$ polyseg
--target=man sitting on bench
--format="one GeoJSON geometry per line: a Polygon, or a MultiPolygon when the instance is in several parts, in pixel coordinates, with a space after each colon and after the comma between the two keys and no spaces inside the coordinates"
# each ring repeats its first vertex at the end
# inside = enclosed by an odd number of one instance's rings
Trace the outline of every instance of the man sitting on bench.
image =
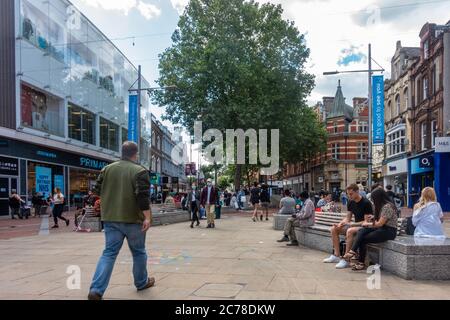
{"type": "Polygon", "coordinates": [[[325,263],[337,263],[336,268],[339,269],[344,269],[349,267],[349,263],[344,259],[342,258],[351,248],[353,243],[353,239],[361,228],[363,223],[368,221],[373,218],[373,210],[372,203],[368,200],[360,195],[358,185],[353,184],[346,188],[349,200],[348,207],[348,215],[338,224],[334,224],[331,228],[332,239],[334,252],[331,256],[323,261],[325,263]],[[340,252],[340,235],[346,235],[346,252],[340,252]],[[352,215],[355,219],[355,223],[352,227],[352,215]]]}

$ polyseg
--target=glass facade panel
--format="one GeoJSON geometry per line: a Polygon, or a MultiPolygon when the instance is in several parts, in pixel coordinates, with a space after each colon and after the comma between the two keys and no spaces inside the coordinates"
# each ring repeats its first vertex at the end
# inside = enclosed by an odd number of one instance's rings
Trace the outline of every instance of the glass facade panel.
{"type": "Polygon", "coordinates": [[[101,118],[100,119],[100,146],[103,148],[114,151],[119,152],[119,126],[105,119],[101,118]]]}
{"type": "Polygon", "coordinates": [[[68,126],[69,138],[73,139],[94,145],[96,141],[95,138],[95,115],[73,104],[69,103],[68,108],[68,126]]]}

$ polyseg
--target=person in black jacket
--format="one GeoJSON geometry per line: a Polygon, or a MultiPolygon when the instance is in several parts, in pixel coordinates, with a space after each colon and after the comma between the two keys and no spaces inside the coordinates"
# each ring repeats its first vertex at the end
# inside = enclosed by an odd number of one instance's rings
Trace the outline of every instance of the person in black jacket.
{"type": "Polygon", "coordinates": [[[270,197],[269,188],[267,184],[263,184],[262,187],[262,189],[260,195],[260,199],[262,210],[262,212],[261,221],[262,219],[265,211],[266,215],[266,221],[269,221],[269,215],[270,197]]]}

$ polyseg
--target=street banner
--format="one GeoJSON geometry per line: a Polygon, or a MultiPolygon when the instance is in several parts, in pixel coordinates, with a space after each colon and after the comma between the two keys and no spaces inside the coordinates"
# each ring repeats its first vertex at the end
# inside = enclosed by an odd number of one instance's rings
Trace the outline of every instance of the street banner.
{"type": "Polygon", "coordinates": [[[384,106],[384,76],[380,76],[373,76],[372,84],[373,94],[372,102],[373,106],[373,122],[372,120],[373,126],[373,144],[385,144],[385,130],[384,115],[385,111],[384,106]]]}
{"type": "Polygon", "coordinates": [[[41,194],[46,198],[52,195],[52,182],[51,175],[52,177],[52,172],[51,168],[36,166],[36,192],[41,194]]]}
{"type": "Polygon", "coordinates": [[[55,188],[59,188],[60,189],[63,194],[65,190],[64,185],[64,176],[60,175],[55,175],[54,178],[54,184],[55,188]]]}
{"type": "Polygon", "coordinates": [[[138,143],[137,138],[138,140],[138,116],[137,95],[130,95],[129,98],[129,114],[128,135],[128,141],[133,141],[137,143],[138,143]]]}
{"type": "Polygon", "coordinates": [[[150,183],[153,185],[159,185],[160,183],[160,175],[157,173],[151,173],[150,176],[150,183]]]}

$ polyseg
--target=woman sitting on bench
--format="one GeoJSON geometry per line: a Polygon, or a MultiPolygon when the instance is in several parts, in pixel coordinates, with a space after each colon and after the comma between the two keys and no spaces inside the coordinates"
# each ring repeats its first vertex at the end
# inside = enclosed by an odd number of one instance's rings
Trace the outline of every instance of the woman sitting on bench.
{"type": "Polygon", "coordinates": [[[414,213],[412,219],[413,224],[416,228],[415,227],[414,237],[439,238],[446,238],[443,227],[444,217],[441,206],[437,201],[437,197],[435,192],[433,188],[428,187],[423,189],[419,203],[416,204],[414,208],[414,213]]]}
{"type": "Polygon", "coordinates": [[[355,271],[366,270],[365,261],[367,249],[367,245],[371,243],[380,243],[395,239],[397,235],[397,210],[395,206],[391,201],[387,193],[381,188],[377,188],[372,192],[371,196],[375,209],[375,215],[371,222],[364,222],[362,225],[363,229],[358,232],[356,239],[351,250],[344,256],[344,259],[349,260],[355,256],[357,251],[359,250],[359,261],[353,266],[352,270],[355,271]]]}

